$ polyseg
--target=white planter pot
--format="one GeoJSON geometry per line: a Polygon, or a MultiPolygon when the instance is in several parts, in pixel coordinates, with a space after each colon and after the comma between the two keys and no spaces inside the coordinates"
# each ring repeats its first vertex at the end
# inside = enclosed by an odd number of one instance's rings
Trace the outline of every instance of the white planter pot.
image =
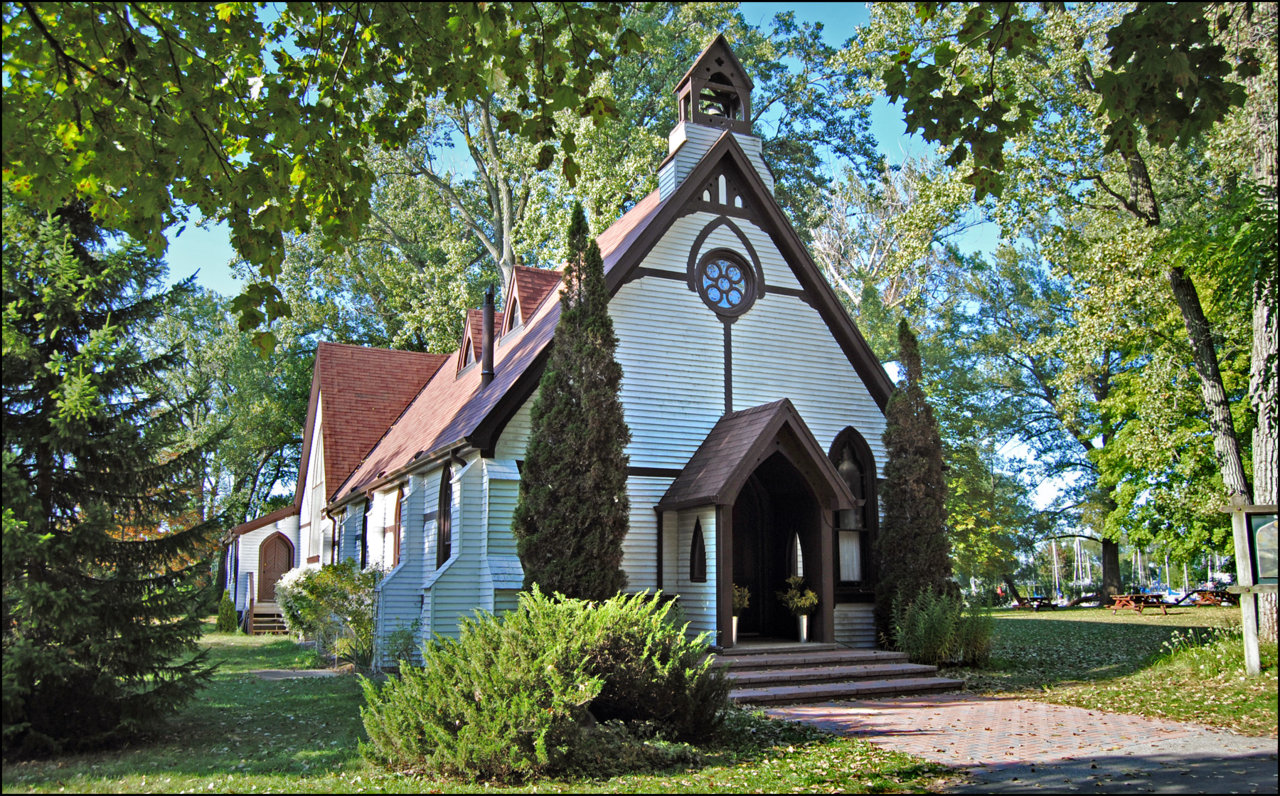
{"type": "Polygon", "coordinates": [[[799,639],[800,643],[807,643],[808,639],[808,623],[809,617],[806,615],[802,615],[798,617],[799,623],[799,639]]]}

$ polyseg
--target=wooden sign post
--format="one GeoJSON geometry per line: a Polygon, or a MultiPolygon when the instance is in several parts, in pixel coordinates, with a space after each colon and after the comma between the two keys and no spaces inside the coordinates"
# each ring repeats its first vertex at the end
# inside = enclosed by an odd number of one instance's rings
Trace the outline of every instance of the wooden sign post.
{"type": "Polygon", "coordinates": [[[1245,506],[1228,508],[1232,515],[1233,535],[1237,576],[1237,584],[1228,590],[1238,595],[1242,616],[1246,671],[1249,676],[1260,674],[1260,661],[1258,639],[1258,593],[1275,592],[1277,588],[1277,506],[1245,506]]]}

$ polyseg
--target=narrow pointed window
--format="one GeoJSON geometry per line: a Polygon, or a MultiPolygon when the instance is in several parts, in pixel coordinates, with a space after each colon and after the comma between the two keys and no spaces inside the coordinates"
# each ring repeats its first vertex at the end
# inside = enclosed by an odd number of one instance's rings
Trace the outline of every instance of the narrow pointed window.
{"type": "Polygon", "coordinates": [[[696,520],[694,528],[691,545],[690,558],[690,582],[705,583],[707,579],[706,568],[706,553],[704,537],[700,520],[696,520]]]}
{"type": "Polygon", "coordinates": [[[452,540],[451,534],[452,494],[452,477],[450,468],[446,467],[442,470],[437,517],[437,569],[447,562],[451,555],[452,540]]]}

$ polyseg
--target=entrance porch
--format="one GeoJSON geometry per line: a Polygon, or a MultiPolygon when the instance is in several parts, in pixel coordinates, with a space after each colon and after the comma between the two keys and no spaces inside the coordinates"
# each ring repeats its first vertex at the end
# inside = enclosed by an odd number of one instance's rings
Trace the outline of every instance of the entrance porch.
{"type": "Polygon", "coordinates": [[[677,588],[688,613],[701,615],[714,630],[714,644],[722,650],[732,649],[733,585],[749,589],[750,605],[739,614],[739,643],[781,643],[798,641],[798,621],[776,598],[789,576],[799,574],[818,597],[818,606],[809,619],[809,638],[816,643],[835,642],[835,597],[837,581],[834,522],[838,512],[848,512],[860,504],[789,400],[782,400],[726,415],[714,426],[656,507],[665,527],[670,527],[679,541],[666,551],[677,588]]]}

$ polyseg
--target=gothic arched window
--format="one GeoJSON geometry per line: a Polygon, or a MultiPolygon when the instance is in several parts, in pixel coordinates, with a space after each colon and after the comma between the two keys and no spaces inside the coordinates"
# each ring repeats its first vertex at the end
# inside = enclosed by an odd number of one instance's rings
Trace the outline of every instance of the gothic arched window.
{"type": "Polygon", "coordinates": [[[707,569],[705,542],[700,520],[696,520],[691,542],[690,559],[690,582],[706,582],[707,578],[706,567],[707,569]]]}
{"type": "Polygon", "coordinates": [[[450,559],[452,546],[451,529],[452,501],[452,484],[451,469],[447,466],[442,470],[436,519],[437,525],[437,552],[436,563],[437,569],[450,559]]]}

